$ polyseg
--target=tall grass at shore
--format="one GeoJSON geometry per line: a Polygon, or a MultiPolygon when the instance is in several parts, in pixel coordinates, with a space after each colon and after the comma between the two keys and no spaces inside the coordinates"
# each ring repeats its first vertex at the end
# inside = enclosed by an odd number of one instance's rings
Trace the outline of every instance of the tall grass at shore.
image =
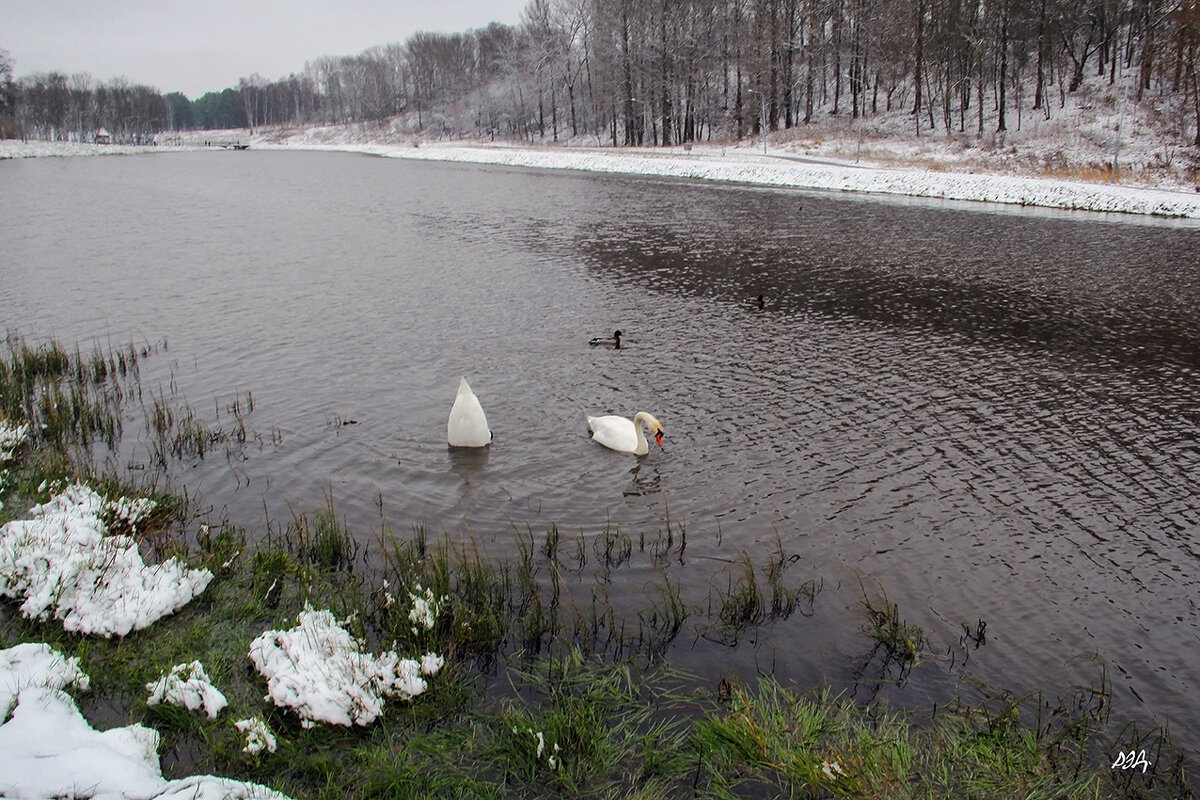
{"type": "MultiPolygon", "coordinates": [[[[232,524],[177,536],[193,565],[209,567],[217,575],[204,596],[146,630],[112,641],[64,634],[58,625],[26,621],[11,602],[0,603],[0,645],[44,640],[81,659],[94,684],[80,699],[84,711],[100,727],[140,722],[161,731],[164,770],[169,777],[208,772],[264,783],[297,798],[383,797],[815,797],[929,798],[1190,797],[1188,777],[1165,735],[1138,738],[1130,744],[1155,752],[1165,769],[1153,778],[1111,770],[1097,735],[1103,724],[1103,685],[1089,702],[1061,703],[1052,713],[1041,696],[990,695],[974,705],[952,697],[931,715],[891,707],[881,700],[864,704],[827,688],[795,689],[766,676],[741,681],[729,675],[716,683],[680,673],[664,663],[661,639],[674,626],[650,622],[667,604],[684,606],[668,618],[704,629],[721,623],[682,602],[664,577],[632,625],[607,598],[588,605],[568,602],[545,553],[527,550],[518,563],[490,561],[474,545],[429,538],[422,528],[390,540],[387,570],[373,574],[362,565],[331,503],[257,538],[232,524]],[[247,666],[246,646],[258,632],[286,624],[306,605],[329,608],[374,649],[438,650],[449,662],[425,696],[395,704],[368,729],[303,728],[292,714],[264,703],[262,679],[247,666]],[[172,666],[199,657],[231,703],[216,721],[172,707],[147,705],[145,686],[172,666]],[[230,720],[258,715],[281,739],[278,753],[250,755],[230,720]],[[435,628],[413,629],[408,596],[426,592],[442,605],[435,628]]],[[[893,628],[894,604],[868,600],[887,620],[863,608],[863,634],[869,642],[893,628]]],[[[744,560],[731,569],[731,584],[746,580],[744,560]]]]}
{"type": "MultiPolygon", "coordinates": [[[[907,680],[914,670],[940,667],[928,633],[908,622],[880,584],[863,580],[857,609],[866,655],[856,677],[874,690],[866,700],[825,687],[792,687],[767,674],[744,679],[718,666],[715,675],[691,676],[671,667],[670,656],[684,634],[736,648],[748,632],[811,613],[822,600],[822,579],[801,574],[780,540],[762,564],[744,552],[731,560],[703,600],[687,599],[667,567],[685,558],[687,529],[667,518],[663,529],[630,533],[608,524],[591,536],[512,528],[511,558],[495,558],[473,536],[433,536],[422,526],[400,536],[385,528],[364,539],[345,527],[331,494],[317,507],[253,532],[228,521],[200,521],[187,512],[187,503],[159,492],[155,515],[129,531],[109,519],[110,530],[137,537],[149,555],[179,557],[215,575],[205,592],[175,614],[123,638],[103,639],[65,633],[59,623],[26,619],[12,600],[0,600],[0,648],[40,640],[80,659],[93,684],[77,701],[96,728],[142,723],[161,732],[163,772],[170,778],[205,772],[263,783],[297,798],[520,797],[621,798],[859,797],[864,798],[1192,798],[1188,768],[1166,730],[1105,732],[1111,691],[1100,662],[1097,683],[1051,700],[1036,691],[1017,697],[963,680],[963,691],[922,712],[893,707],[877,695],[879,685],[907,680]],[[384,714],[367,728],[304,727],[296,716],[264,699],[264,683],[246,658],[250,640],[265,630],[287,626],[307,607],[330,609],[367,648],[444,654],[447,664],[419,698],[389,703],[384,714]],[[170,705],[148,705],[146,687],[171,667],[199,658],[230,703],[216,721],[170,705]],[[259,716],[278,734],[279,751],[250,754],[231,720],[259,716]],[[1148,773],[1111,768],[1113,748],[1146,750],[1155,766],[1148,773]],[[431,626],[416,625],[412,613],[417,598],[438,610],[431,626]],[[636,568],[651,576],[630,593],[621,572],[636,568]]],[[[132,485],[124,475],[97,475],[87,455],[99,429],[59,408],[56,392],[80,394],[79,416],[121,414],[123,400],[139,396],[135,347],[91,358],[52,344],[34,348],[12,340],[0,370],[0,411],[10,423],[33,423],[37,435],[17,454],[0,522],[24,504],[46,501],[66,480],[89,480],[105,498],[144,496],[152,487],[132,485]]],[[[161,393],[151,401],[167,444],[181,429],[161,393]]],[[[250,394],[223,409],[235,424],[253,409],[250,394]]],[[[963,638],[982,642],[983,622],[963,638]]]]}
{"type": "Polygon", "coordinates": [[[113,448],[121,436],[123,425],[121,406],[127,392],[137,392],[139,352],[132,344],[106,352],[98,347],[87,357],[77,349],[71,354],[55,341],[33,346],[14,334],[5,339],[6,353],[0,354],[0,417],[28,422],[42,442],[61,448],[77,447],[87,450],[98,440],[113,448]]]}

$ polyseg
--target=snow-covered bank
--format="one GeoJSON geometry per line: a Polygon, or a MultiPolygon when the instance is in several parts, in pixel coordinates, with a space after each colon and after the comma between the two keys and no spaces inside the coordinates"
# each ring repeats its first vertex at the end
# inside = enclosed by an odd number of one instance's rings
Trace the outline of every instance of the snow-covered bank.
{"type": "MultiPolygon", "coordinates": [[[[682,149],[506,146],[467,142],[425,142],[418,147],[381,132],[373,142],[373,134],[348,127],[263,132],[253,136],[248,132],[206,132],[210,135],[250,142],[253,149],[319,150],[364,153],[397,158],[491,164],[506,166],[676,178],[786,188],[904,196],[1200,220],[1200,192],[1195,191],[970,171],[969,164],[946,160],[938,171],[916,167],[863,164],[797,155],[793,150],[773,150],[765,155],[754,148],[698,145],[688,152],[682,149]]],[[[0,158],[158,153],[206,149],[196,136],[175,138],[178,144],[156,147],[0,141],[0,158]]]]}
{"type": "Polygon", "coordinates": [[[90,681],[75,658],[67,659],[44,643],[26,643],[0,652],[0,782],[0,796],[26,798],[88,797],[97,800],[215,800],[233,798],[252,800],[287,800],[286,796],[260,785],[211,776],[201,776],[169,781],[162,776],[157,754],[160,737],[155,730],[136,724],[100,732],[91,727],[64,689],[86,690],[90,681]]]}
{"type": "Polygon", "coordinates": [[[0,160],[45,157],[77,156],[129,155],[202,149],[198,146],[164,146],[142,145],[100,144],[93,143],[5,140],[0,140],[0,160]]]}
{"type": "Polygon", "coordinates": [[[428,144],[420,146],[353,144],[313,144],[298,142],[294,143],[255,144],[256,148],[344,150],[398,158],[495,164],[507,166],[666,177],[787,188],[896,195],[1101,212],[1113,212],[1181,218],[1200,218],[1200,193],[1140,188],[1121,185],[985,174],[971,174],[900,168],[873,168],[815,160],[802,161],[782,154],[776,156],[717,148],[696,149],[691,152],[568,148],[495,147],[466,144],[428,144]]]}
{"type": "MultiPolygon", "coordinates": [[[[67,658],[44,643],[24,643],[0,652],[0,797],[43,798],[65,797],[170,799],[247,798],[286,800],[285,796],[259,785],[206,776],[168,782],[163,778],[157,755],[160,737],[156,730],[137,724],[101,731],[92,728],[66,690],[86,691],[91,684],[77,657],[67,658]]],[[[0,596],[25,597],[21,612],[36,619],[60,618],[66,630],[120,637],[172,613],[205,589],[213,575],[206,570],[189,570],[173,559],[153,567],[145,565],[131,536],[108,533],[102,517],[115,517],[133,530],[155,504],[145,499],[106,501],[90,487],[75,483],[31,511],[32,519],[11,521],[0,528],[0,596]]],[[[268,700],[297,712],[305,728],[319,723],[368,725],[382,714],[386,698],[412,699],[428,690],[429,681],[446,663],[433,652],[410,660],[391,650],[374,657],[326,609],[301,612],[296,629],[267,631],[249,643],[248,657],[268,681],[268,700]]],[[[147,705],[173,703],[215,719],[229,703],[198,660],[176,665],[147,686],[147,705]]],[[[277,740],[260,716],[233,722],[246,737],[246,753],[275,752],[277,740]]],[[[424,630],[433,628],[441,601],[417,585],[409,618],[424,630]]],[[[0,426],[1,439],[16,447],[22,439],[19,429],[0,426]]]]}

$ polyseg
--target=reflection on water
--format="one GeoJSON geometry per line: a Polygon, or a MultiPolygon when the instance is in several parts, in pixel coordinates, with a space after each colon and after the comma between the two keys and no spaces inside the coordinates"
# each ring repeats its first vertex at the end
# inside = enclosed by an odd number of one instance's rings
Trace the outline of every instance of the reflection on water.
{"type": "MultiPolygon", "coordinates": [[[[1,312],[8,330],[83,342],[169,339],[169,352],[144,364],[143,381],[203,411],[252,390],[256,406],[246,423],[270,434],[233,466],[219,457],[192,460],[170,478],[247,526],[319,504],[325,491],[365,544],[384,528],[469,534],[502,553],[515,530],[540,533],[552,524],[584,540],[617,526],[646,543],[670,524],[686,532],[686,552],[662,564],[637,550],[617,591],[634,594],[665,575],[693,603],[724,584],[745,553],[758,566],[785,553],[788,581],[823,581],[812,611],[743,636],[735,651],[702,636],[680,638],[670,658],[704,672],[774,670],[784,679],[849,685],[862,670],[858,580],[873,575],[906,617],[955,654],[962,631],[986,622],[987,645],[970,650],[971,671],[1002,689],[1061,688],[1090,680],[1074,656],[1097,652],[1109,665],[1119,711],[1161,721],[1170,709],[1175,738],[1192,747],[1200,737],[1200,672],[1191,656],[1200,640],[1195,598],[1200,594],[1200,230],[1063,214],[1025,214],[648,180],[402,162],[329,154],[241,153],[0,165],[1,312]],[[586,436],[585,414],[653,412],[667,427],[666,447],[640,459],[597,446],[586,436]],[[445,422],[459,377],[466,373],[486,409],[495,437],[489,448],[456,452],[445,447],[445,422]],[[588,347],[590,337],[623,331],[621,350],[588,347]]],[[[949,672],[915,669],[908,688],[916,699],[956,691],[949,672]]],[[[144,442],[133,442],[118,463],[146,462],[144,442]]]]}
{"type": "Polygon", "coordinates": [[[662,489],[662,477],[660,472],[656,467],[649,465],[644,461],[640,459],[630,470],[632,478],[629,486],[622,492],[626,496],[638,496],[661,493],[662,489]]]}
{"type": "Polygon", "coordinates": [[[465,483],[470,483],[471,479],[486,467],[489,459],[490,451],[489,447],[447,447],[447,450],[451,471],[460,476],[465,483]]]}
{"type": "Polygon", "coordinates": [[[753,226],[741,215],[705,218],[702,225],[677,217],[605,216],[579,234],[579,253],[597,273],[634,285],[693,296],[726,299],[767,297],[770,312],[876,322],[898,328],[950,333],[989,345],[1006,340],[1027,348],[1081,353],[1081,357],[1141,364],[1168,358],[1194,368],[1200,365],[1200,310],[1196,303],[1194,232],[1159,236],[1157,229],[1138,229],[1143,237],[1129,236],[1131,222],[1093,221],[1081,227],[1078,221],[932,210],[920,211],[918,229],[885,203],[834,202],[806,197],[748,193],[750,202],[761,207],[753,226]]]}

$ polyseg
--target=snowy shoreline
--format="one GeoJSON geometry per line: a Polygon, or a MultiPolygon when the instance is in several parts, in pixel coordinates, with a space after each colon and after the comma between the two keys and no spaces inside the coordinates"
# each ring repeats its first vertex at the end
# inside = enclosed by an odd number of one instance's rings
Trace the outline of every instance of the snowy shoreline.
{"type": "MultiPolygon", "coordinates": [[[[393,158],[485,164],[524,168],[564,170],[696,180],[768,187],[913,197],[1190,220],[1200,218],[1200,192],[1031,177],[853,164],[826,159],[804,159],[782,151],[767,155],[746,149],[703,145],[690,151],[569,147],[504,146],[475,143],[450,143],[400,144],[351,141],[348,135],[329,140],[300,133],[250,138],[252,149],[354,152],[393,158]]],[[[0,142],[0,159],[79,155],[106,155],[177,152],[210,149],[199,146],[134,147],[38,142],[0,142]]]]}
{"type": "Polygon", "coordinates": [[[371,145],[255,145],[260,149],[322,149],[360,152],[395,158],[492,164],[505,166],[688,179],[769,187],[904,196],[1069,210],[1116,213],[1200,220],[1200,194],[1116,185],[1020,177],[861,166],[828,162],[789,160],[788,156],[708,149],[701,151],[655,153],[566,148],[534,149],[472,145],[425,145],[418,147],[371,145]]]}

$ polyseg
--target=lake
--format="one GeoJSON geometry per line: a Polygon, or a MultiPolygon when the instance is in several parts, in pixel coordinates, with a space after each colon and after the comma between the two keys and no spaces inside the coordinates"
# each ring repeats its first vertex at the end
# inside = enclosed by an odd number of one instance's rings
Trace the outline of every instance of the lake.
{"type": "MultiPolygon", "coordinates": [[[[851,688],[870,678],[871,642],[861,634],[863,591],[882,593],[930,639],[924,662],[888,694],[915,708],[965,692],[964,669],[998,691],[1044,690],[1049,701],[1107,681],[1115,719],[1163,725],[1193,754],[1200,744],[1200,225],[1111,216],[711,185],[682,181],[416,162],[345,154],[252,151],[0,162],[0,313],[7,333],[90,348],[134,343],[154,351],[141,367],[145,392],[226,427],[238,402],[250,432],[245,444],[176,461],[161,479],[211,516],[261,530],[331,502],[366,548],[418,526],[509,556],[517,530],[539,541],[553,524],[577,554],[591,553],[605,528],[628,532],[636,550],[612,590],[636,596],[667,579],[693,604],[729,590],[743,565],[785,564],[787,581],[819,586],[810,609],[745,631],[736,646],[686,624],[667,658],[706,677],[772,671],[783,680],[851,688]],[[584,415],[654,413],[666,427],[665,447],[640,460],[589,442],[584,415]],[[460,376],[466,376],[485,407],[495,440],[482,454],[448,451],[444,427],[460,376]],[[685,532],[687,547],[654,559],[652,543],[685,532]],[[587,345],[618,328],[624,332],[620,351],[587,345]]],[[[136,409],[113,467],[153,473],[153,451],[136,409]]],[[[581,564],[566,586],[586,599],[595,576],[581,564]]]]}

